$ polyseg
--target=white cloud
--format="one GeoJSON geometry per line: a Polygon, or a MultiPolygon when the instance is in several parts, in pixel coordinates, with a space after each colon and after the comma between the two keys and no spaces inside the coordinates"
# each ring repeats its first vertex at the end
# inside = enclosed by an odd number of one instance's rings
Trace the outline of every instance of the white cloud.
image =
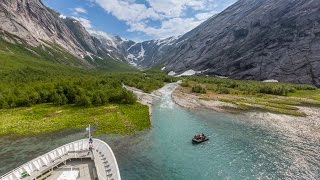
{"type": "Polygon", "coordinates": [[[87,14],[87,10],[81,7],[76,7],[78,8],[73,8],[72,10],[74,15],[83,14],[87,14]]]}
{"type": "Polygon", "coordinates": [[[165,38],[171,36],[175,36],[183,34],[192,29],[227,6],[236,1],[237,0],[145,0],[149,5],[139,4],[134,0],[93,0],[107,12],[111,14],[120,20],[125,22],[129,27],[128,31],[133,32],[142,32],[154,38],[165,38]],[[149,19],[160,23],[160,27],[153,26],[148,23],[149,19]],[[186,15],[189,10],[193,11],[193,17],[187,16],[186,15]]]}
{"type": "Polygon", "coordinates": [[[160,18],[159,14],[156,13],[153,8],[148,8],[143,4],[137,4],[130,2],[122,0],[96,0],[96,4],[97,3],[109,13],[110,13],[116,17],[120,20],[122,20],[130,22],[135,22],[150,18],[153,19],[158,19],[160,18]]]}
{"type": "Polygon", "coordinates": [[[159,13],[163,13],[166,17],[173,18],[182,16],[187,8],[191,8],[195,10],[197,10],[204,9],[205,7],[206,0],[165,0],[161,1],[157,0],[148,0],[148,4],[149,3],[151,7],[154,7],[155,11],[159,13]]]}
{"type": "Polygon", "coordinates": [[[104,43],[107,43],[112,46],[117,46],[114,44],[114,40],[115,36],[111,34],[107,33],[103,31],[96,30],[92,24],[91,21],[85,18],[81,17],[71,17],[73,18],[81,23],[91,35],[97,36],[101,36],[105,38],[108,41],[104,43]]]}
{"type": "Polygon", "coordinates": [[[193,18],[184,18],[186,19],[180,18],[173,18],[166,20],[161,23],[161,27],[157,28],[149,26],[143,23],[138,23],[134,24],[133,23],[129,31],[133,32],[138,31],[143,32],[152,37],[159,39],[172,36],[175,35],[180,35],[191,30],[195,27],[199,25],[202,21],[197,20],[193,18]]]}

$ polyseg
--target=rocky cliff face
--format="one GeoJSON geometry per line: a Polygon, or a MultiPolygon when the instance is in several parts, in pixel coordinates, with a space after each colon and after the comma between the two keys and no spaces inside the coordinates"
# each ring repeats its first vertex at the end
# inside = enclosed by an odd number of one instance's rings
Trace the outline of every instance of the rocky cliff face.
{"type": "Polygon", "coordinates": [[[63,18],[56,12],[44,6],[41,0],[0,0],[0,31],[6,33],[1,33],[4,39],[10,41],[11,36],[5,37],[7,33],[12,34],[35,47],[42,46],[50,46],[56,43],[78,58],[82,65],[89,67],[99,65],[85,59],[86,55],[90,59],[94,60],[94,57],[101,59],[107,58],[108,59],[112,59],[120,61],[125,61],[126,58],[124,58],[126,53],[122,51],[124,45],[128,41],[116,36],[105,34],[101,35],[97,34],[89,34],[87,30],[82,26],[80,22],[72,18],[63,18]]]}
{"type": "Polygon", "coordinates": [[[56,44],[60,45],[89,66],[97,64],[86,62],[85,56],[102,58],[109,58],[121,61],[127,61],[134,66],[149,67],[160,64],[165,66],[164,70],[168,72],[173,71],[178,74],[185,72],[195,72],[215,76],[225,76],[240,79],[250,79],[261,80],[274,79],[287,82],[314,84],[320,86],[320,1],[316,0],[240,0],[236,3],[221,13],[212,17],[191,31],[180,37],[173,37],[161,40],[152,40],[139,43],[106,33],[96,32],[89,33],[77,20],[71,18],[61,19],[58,13],[44,6],[40,0],[0,0],[0,31],[13,34],[34,46],[56,44]]]}
{"type": "Polygon", "coordinates": [[[177,43],[177,38],[175,37],[168,37],[170,38],[159,40],[153,40],[141,42],[132,44],[129,48],[126,49],[126,57],[131,63],[132,64],[143,67],[150,67],[157,63],[159,60],[165,58],[166,53],[168,52],[170,48],[174,47],[177,43]]]}
{"type": "Polygon", "coordinates": [[[94,39],[92,37],[82,25],[80,22],[72,18],[66,17],[68,18],[63,19],[62,17],[62,20],[70,30],[73,34],[76,39],[84,49],[85,50],[88,52],[95,54],[97,54],[97,47],[96,47],[94,39]]]}
{"type": "Polygon", "coordinates": [[[239,0],[239,1],[221,13],[205,22],[190,32],[180,38],[188,39],[167,52],[167,57],[158,62],[166,65],[166,70],[180,73],[192,69],[196,71],[202,71],[204,74],[224,76],[241,79],[252,79],[259,80],[274,79],[287,82],[315,84],[320,87],[320,1],[312,0],[239,0]]]}
{"type": "Polygon", "coordinates": [[[127,40],[126,40],[118,36],[111,35],[106,33],[101,33],[99,34],[94,32],[90,33],[86,30],[80,22],[75,19],[67,17],[67,18],[63,19],[63,21],[67,26],[73,34],[81,46],[85,49],[87,57],[88,56],[96,56],[102,58],[110,58],[119,60],[124,61],[126,60],[125,56],[126,52],[124,51],[124,47],[129,46],[126,44],[132,44],[135,42],[127,40]]]}
{"type": "Polygon", "coordinates": [[[85,53],[84,49],[82,48],[68,28],[59,17],[59,14],[58,14],[44,6],[40,0],[0,0],[0,30],[5,31],[17,36],[26,41],[33,46],[37,46],[41,44],[55,43],[61,46],[66,49],[71,53],[77,56],[79,56],[85,53]]]}

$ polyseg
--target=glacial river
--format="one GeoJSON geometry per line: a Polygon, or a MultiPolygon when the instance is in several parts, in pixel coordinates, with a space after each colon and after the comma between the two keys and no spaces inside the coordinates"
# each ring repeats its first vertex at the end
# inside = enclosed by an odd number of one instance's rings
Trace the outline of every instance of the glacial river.
{"type": "MultiPolygon", "coordinates": [[[[208,179],[320,179],[320,145],[318,140],[311,140],[297,141],[279,132],[262,125],[264,122],[256,123],[246,120],[244,116],[227,114],[210,111],[194,111],[185,109],[175,104],[172,100],[170,94],[172,90],[169,85],[162,98],[157,101],[153,107],[152,128],[134,135],[121,137],[106,135],[98,137],[110,144],[115,153],[120,168],[121,178],[125,180],[138,179],[179,179],[183,180],[208,179]],[[210,140],[202,144],[194,145],[190,142],[193,135],[202,132],[209,136],[210,140]]],[[[14,139],[0,139],[0,175],[7,171],[52,149],[71,141],[84,138],[86,132],[63,132],[52,135],[14,139]]]]}

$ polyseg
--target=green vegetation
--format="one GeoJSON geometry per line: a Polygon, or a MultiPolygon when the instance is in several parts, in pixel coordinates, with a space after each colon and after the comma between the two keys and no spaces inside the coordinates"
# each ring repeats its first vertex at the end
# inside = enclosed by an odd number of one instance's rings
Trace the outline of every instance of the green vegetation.
{"type": "Polygon", "coordinates": [[[206,89],[200,85],[196,85],[194,86],[193,86],[191,91],[195,93],[199,93],[204,94],[206,93],[206,89]]]}
{"type": "Polygon", "coordinates": [[[266,94],[286,96],[289,93],[293,93],[299,90],[316,90],[317,88],[311,85],[298,84],[282,83],[271,83],[256,81],[245,80],[240,80],[226,79],[209,77],[197,76],[194,76],[185,78],[185,85],[188,81],[192,81],[203,84],[208,84],[207,89],[223,94],[230,94],[228,93],[239,95],[237,94],[245,95],[266,94]]]}
{"type": "Polygon", "coordinates": [[[97,127],[96,134],[111,133],[125,134],[144,129],[150,127],[150,124],[148,107],[137,103],[129,105],[121,104],[111,104],[103,106],[86,108],[84,107],[77,107],[72,105],[56,106],[48,104],[35,105],[29,108],[24,108],[6,109],[0,110],[0,136],[13,135],[29,135],[53,132],[65,129],[74,129],[85,128],[90,124],[97,127]]]}
{"type": "Polygon", "coordinates": [[[285,114],[296,116],[306,116],[306,114],[300,111],[296,106],[303,106],[320,107],[320,91],[315,86],[299,84],[279,83],[270,83],[255,81],[236,80],[207,77],[197,76],[185,77],[181,85],[186,90],[192,93],[202,93],[199,98],[203,100],[217,100],[235,105],[238,108],[225,107],[225,109],[233,111],[251,111],[255,110],[272,112],[276,113],[285,114]]]}
{"type": "MultiPolygon", "coordinates": [[[[52,103],[56,105],[74,104],[87,107],[93,106],[105,105],[109,103],[128,104],[133,104],[136,100],[135,96],[130,92],[121,87],[123,83],[143,90],[147,92],[150,92],[163,86],[165,82],[169,82],[173,79],[169,77],[159,72],[148,72],[133,71],[129,65],[111,60],[103,60],[111,66],[105,66],[99,70],[89,70],[58,64],[50,60],[51,54],[43,54],[39,57],[35,53],[25,49],[25,45],[14,45],[0,40],[0,108],[29,107],[36,104],[47,103],[52,103]],[[112,69],[118,73],[108,71],[104,68],[112,69]]],[[[45,53],[41,51],[37,51],[37,54],[45,53]]],[[[58,51],[58,47],[52,46],[54,48],[58,51]]],[[[60,55],[55,55],[58,59],[60,55]]]]}
{"type": "Polygon", "coordinates": [[[103,59],[97,58],[93,61],[89,63],[82,62],[56,45],[44,46],[35,48],[27,45],[16,37],[11,38],[16,40],[16,44],[9,43],[0,39],[0,103],[1,115],[0,119],[1,131],[0,135],[21,134],[31,134],[49,132],[67,128],[81,128],[90,123],[99,127],[97,133],[130,133],[136,130],[141,130],[150,126],[149,112],[147,107],[136,104],[136,99],[135,95],[121,86],[124,84],[131,86],[150,92],[163,86],[165,82],[170,82],[176,80],[158,71],[153,70],[142,72],[124,63],[110,59],[103,59]],[[111,116],[101,112],[105,108],[113,107],[114,106],[120,114],[115,113],[111,116]],[[45,118],[46,114],[54,113],[59,111],[66,112],[56,116],[45,118]],[[98,63],[99,67],[98,69],[93,68],[92,63],[98,63]],[[30,108],[35,113],[28,112],[30,108]],[[38,124],[43,123],[43,126],[38,126],[38,124]]]}

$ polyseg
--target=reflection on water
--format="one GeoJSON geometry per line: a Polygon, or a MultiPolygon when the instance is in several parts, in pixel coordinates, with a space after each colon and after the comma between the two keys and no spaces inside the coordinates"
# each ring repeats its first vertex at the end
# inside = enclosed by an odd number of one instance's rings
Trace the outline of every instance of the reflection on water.
{"type": "MultiPolygon", "coordinates": [[[[302,140],[269,128],[261,123],[252,123],[243,117],[209,111],[189,111],[174,104],[170,97],[170,91],[163,91],[164,95],[154,106],[151,129],[131,136],[122,137],[106,135],[99,137],[109,143],[115,152],[123,179],[260,179],[320,179],[320,173],[319,140],[306,139],[302,140]],[[210,140],[198,145],[192,145],[191,139],[195,133],[202,132],[209,136],[210,140]]],[[[53,136],[47,136],[11,141],[0,141],[0,155],[1,159],[0,174],[18,165],[65,143],[85,137],[85,133],[76,133],[67,132],[53,136]]]]}
{"type": "Polygon", "coordinates": [[[28,137],[0,138],[0,175],[4,174],[20,165],[41,155],[64,144],[80,139],[84,138],[87,134],[84,132],[80,133],[77,131],[66,131],[62,132],[51,134],[34,137],[28,137]]]}

